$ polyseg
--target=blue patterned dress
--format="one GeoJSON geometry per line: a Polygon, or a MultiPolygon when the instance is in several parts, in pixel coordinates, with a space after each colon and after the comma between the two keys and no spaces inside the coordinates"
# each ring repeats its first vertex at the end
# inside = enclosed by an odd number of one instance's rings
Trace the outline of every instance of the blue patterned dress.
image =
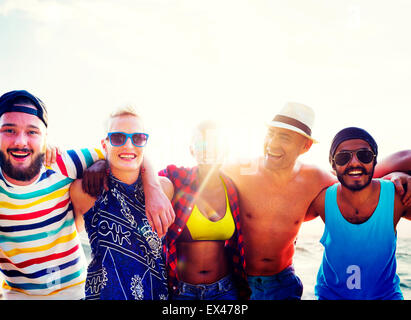
{"type": "Polygon", "coordinates": [[[168,298],[167,281],[161,241],[156,233],[152,231],[145,214],[144,195],[141,176],[135,184],[127,185],[110,175],[108,184],[109,192],[104,191],[96,201],[94,206],[84,215],[85,225],[91,248],[92,259],[88,268],[85,290],[86,299],[119,300],[162,300],[168,298]]]}

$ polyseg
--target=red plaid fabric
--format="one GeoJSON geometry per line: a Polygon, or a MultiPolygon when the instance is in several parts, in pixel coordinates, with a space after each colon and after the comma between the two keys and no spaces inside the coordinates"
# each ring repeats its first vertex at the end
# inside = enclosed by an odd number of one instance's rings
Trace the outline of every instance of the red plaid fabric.
{"type": "MultiPolygon", "coordinates": [[[[198,183],[197,179],[198,173],[198,167],[190,168],[178,167],[171,165],[159,172],[159,175],[168,177],[172,182],[174,186],[174,196],[172,200],[172,204],[176,215],[174,223],[170,227],[165,238],[164,248],[166,256],[168,275],[169,290],[176,291],[178,287],[177,261],[176,240],[184,229],[191,213],[195,196],[198,189],[198,183]]],[[[245,270],[245,264],[243,240],[240,225],[240,217],[238,193],[233,182],[227,176],[220,174],[227,188],[227,194],[231,210],[236,227],[236,231],[233,237],[225,242],[225,246],[231,262],[232,262],[233,277],[238,288],[241,299],[249,299],[251,292],[248,285],[245,270]]]]}

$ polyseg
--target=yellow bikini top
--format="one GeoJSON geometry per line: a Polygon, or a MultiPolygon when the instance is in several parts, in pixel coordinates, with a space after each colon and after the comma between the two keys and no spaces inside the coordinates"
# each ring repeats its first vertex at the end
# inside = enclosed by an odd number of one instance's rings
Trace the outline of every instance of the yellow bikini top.
{"type": "Polygon", "coordinates": [[[228,199],[226,187],[223,181],[226,198],[226,212],[223,218],[217,221],[211,221],[204,216],[200,211],[196,205],[194,205],[192,212],[186,224],[190,234],[191,234],[192,240],[226,240],[230,239],[233,235],[235,231],[235,225],[228,199]]]}

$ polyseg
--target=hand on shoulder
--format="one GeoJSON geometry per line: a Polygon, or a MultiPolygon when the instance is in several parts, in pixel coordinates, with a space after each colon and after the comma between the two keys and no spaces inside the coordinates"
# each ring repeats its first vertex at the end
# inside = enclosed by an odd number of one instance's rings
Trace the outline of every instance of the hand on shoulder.
{"type": "Polygon", "coordinates": [[[82,187],[82,179],[77,179],[71,184],[70,189],[70,196],[74,209],[76,215],[84,215],[94,204],[96,200],[96,198],[91,196],[84,191],[82,187]]]}

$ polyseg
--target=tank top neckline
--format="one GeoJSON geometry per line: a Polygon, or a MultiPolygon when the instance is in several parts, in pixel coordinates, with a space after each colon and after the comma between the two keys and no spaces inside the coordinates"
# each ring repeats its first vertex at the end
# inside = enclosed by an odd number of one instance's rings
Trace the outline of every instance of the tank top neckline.
{"type": "Polygon", "coordinates": [[[372,214],[364,221],[360,223],[353,223],[347,220],[342,213],[339,206],[338,201],[338,189],[339,183],[335,184],[335,203],[337,211],[337,216],[343,220],[348,224],[354,226],[360,226],[372,223],[372,221],[377,218],[373,218],[378,215],[378,212],[381,212],[380,208],[382,204],[381,198],[383,193],[382,191],[383,187],[383,182],[382,184],[380,180],[378,180],[380,187],[378,199],[378,203],[372,214]]]}

